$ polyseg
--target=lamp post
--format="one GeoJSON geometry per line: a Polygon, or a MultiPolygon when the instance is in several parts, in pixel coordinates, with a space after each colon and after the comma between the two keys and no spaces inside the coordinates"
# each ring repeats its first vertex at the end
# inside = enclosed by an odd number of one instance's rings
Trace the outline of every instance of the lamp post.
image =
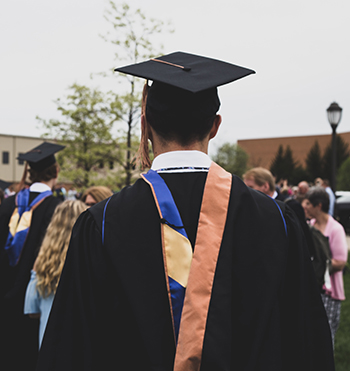
{"type": "Polygon", "coordinates": [[[339,123],[341,119],[342,113],[342,108],[335,102],[333,102],[328,108],[327,110],[328,120],[332,128],[332,167],[331,186],[334,193],[336,192],[336,130],[339,123]]]}

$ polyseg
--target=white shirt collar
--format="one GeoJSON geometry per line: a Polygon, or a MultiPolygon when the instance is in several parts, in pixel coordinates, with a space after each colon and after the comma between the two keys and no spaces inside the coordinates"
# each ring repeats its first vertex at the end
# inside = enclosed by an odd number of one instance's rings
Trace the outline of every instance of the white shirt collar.
{"type": "Polygon", "coordinates": [[[43,183],[37,182],[31,185],[29,189],[31,193],[32,192],[36,192],[41,193],[52,189],[47,185],[43,183]]]}
{"type": "Polygon", "coordinates": [[[275,190],[273,195],[272,196],[273,200],[274,198],[275,200],[278,195],[277,191],[275,190]]]}
{"type": "Polygon", "coordinates": [[[157,156],[153,161],[151,169],[158,172],[165,172],[169,173],[180,172],[195,172],[202,171],[207,172],[210,166],[212,161],[208,155],[200,151],[194,150],[188,150],[184,151],[173,151],[164,153],[157,156]]]}

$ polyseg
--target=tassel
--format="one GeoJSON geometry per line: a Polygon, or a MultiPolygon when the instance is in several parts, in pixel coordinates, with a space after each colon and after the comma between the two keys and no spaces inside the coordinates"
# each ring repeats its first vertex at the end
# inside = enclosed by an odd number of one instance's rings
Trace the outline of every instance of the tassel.
{"type": "Polygon", "coordinates": [[[26,162],[23,174],[20,182],[17,187],[17,192],[21,191],[24,187],[27,176],[28,170],[28,162],[26,162]]]}
{"type": "MultiPolygon", "coordinates": [[[[141,127],[141,138],[139,148],[134,159],[136,162],[137,166],[140,166],[143,171],[146,168],[150,168],[151,166],[151,161],[149,155],[149,147],[148,143],[149,135],[149,130],[147,122],[143,131],[141,127]]],[[[142,95],[141,114],[141,115],[145,115],[146,113],[146,105],[149,86],[148,85],[148,81],[147,81],[144,86],[142,95]]]]}

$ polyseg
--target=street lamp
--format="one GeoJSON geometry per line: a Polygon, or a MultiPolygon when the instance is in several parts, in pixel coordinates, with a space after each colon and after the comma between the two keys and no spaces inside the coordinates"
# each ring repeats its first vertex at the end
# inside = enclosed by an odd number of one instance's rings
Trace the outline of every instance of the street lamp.
{"type": "Polygon", "coordinates": [[[334,194],[336,191],[336,130],[339,123],[341,119],[342,113],[342,108],[335,102],[333,102],[328,108],[327,110],[328,120],[332,128],[332,171],[331,184],[334,194]]]}

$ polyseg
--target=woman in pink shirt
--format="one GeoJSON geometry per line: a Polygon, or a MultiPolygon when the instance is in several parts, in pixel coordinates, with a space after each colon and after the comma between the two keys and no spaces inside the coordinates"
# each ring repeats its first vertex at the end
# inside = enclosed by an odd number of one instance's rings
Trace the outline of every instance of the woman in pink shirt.
{"type": "Polygon", "coordinates": [[[345,232],[341,224],[336,221],[333,217],[328,214],[329,204],[329,198],[328,194],[323,187],[314,187],[307,192],[304,203],[304,207],[308,215],[313,218],[310,223],[326,236],[329,240],[330,249],[332,254],[332,273],[330,277],[331,281],[331,288],[327,289],[324,285],[324,291],[321,295],[324,303],[328,318],[334,347],[334,340],[335,334],[339,325],[340,315],[341,301],[345,300],[343,280],[343,270],[347,261],[348,250],[345,232]]]}

